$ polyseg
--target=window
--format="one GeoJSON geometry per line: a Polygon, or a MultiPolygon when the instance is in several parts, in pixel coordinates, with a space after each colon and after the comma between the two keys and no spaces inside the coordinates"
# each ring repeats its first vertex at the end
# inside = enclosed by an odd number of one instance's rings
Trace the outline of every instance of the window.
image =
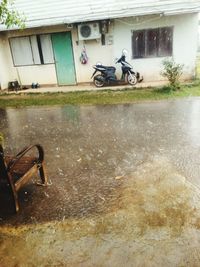
{"type": "Polygon", "coordinates": [[[165,27],[167,28],[150,29],[133,31],[132,40],[132,50],[133,58],[139,58],[158,57],[171,56],[172,54],[173,32],[173,28],[171,27],[165,27]]]}
{"type": "Polygon", "coordinates": [[[11,48],[13,56],[13,60],[15,65],[30,65],[34,64],[33,61],[32,52],[31,48],[30,41],[29,37],[24,37],[22,38],[13,38],[10,43],[11,44],[11,48]]]}
{"type": "Polygon", "coordinates": [[[51,35],[47,34],[43,34],[45,35],[35,35],[26,37],[22,37],[10,38],[10,45],[12,53],[14,65],[17,66],[33,65],[42,64],[47,64],[54,63],[54,59],[52,46],[51,39],[51,35]]]}
{"type": "Polygon", "coordinates": [[[51,63],[55,62],[54,61],[53,51],[51,41],[51,36],[49,35],[41,35],[40,38],[41,44],[41,48],[43,56],[43,60],[45,64],[51,63]]]}

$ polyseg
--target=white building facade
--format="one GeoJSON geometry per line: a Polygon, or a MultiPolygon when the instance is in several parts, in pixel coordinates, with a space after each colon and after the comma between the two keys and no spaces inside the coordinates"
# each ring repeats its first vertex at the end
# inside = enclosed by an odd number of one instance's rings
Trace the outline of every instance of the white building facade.
{"type": "MultiPolygon", "coordinates": [[[[7,30],[2,25],[0,35],[0,81],[2,89],[7,88],[10,81],[18,80],[21,85],[28,86],[34,82],[44,85],[68,85],[91,82],[91,77],[93,70],[92,66],[100,61],[103,65],[114,65],[116,57],[120,57],[122,49],[128,49],[128,56],[127,60],[133,65],[135,70],[139,71],[144,77],[145,81],[152,82],[164,79],[160,74],[162,70],[162,61],[166,58],[172,58],[178,63],[184,64],[183,79],[191,79],[195,77],[196,60],[198,45],[198,12],[200,9],[200,5],[199,1],[144,1],[140,2],[140,10],[136,5],[139,1],[125,1],[123,9],[120,5],[117,0],[112,0],[109,8],[105,4],[104,9],[108,8],[109,13],[98,9],[97,1],[86,1],[78,0],[77,7],[68,5],[68,11],[58,5],[53,18],[53,1],[48,2],[51,8],[46,14],[41,12],[36,8],[40,1],[35,1],[32,14],[26,13],[28,4],[28,0],[16,0],[16,8],[27,14],[26,29],[22,30],[15,29],[7,30]],[[86,32],[81,33],[80,30],[84,25],[89,26],[91,32],[86,32]],[[81,61],[81,56],[86,56],[87,62],[81,61]],[[61,17],[58,16],[60,9],[63,13],[61,17]],[[134,4],[132,9],[128,7],[130,3],[134,4]],[[83,13],[80,18],[80,7],[83,13]],[[92,3],[92,7],[85,2],[92,3]],[[167,6],[165,2],[169,2],[167,6]],[[88,33],[90,37],[86,36],[88,33]]],[[[120,66],[117,66],[117,76],[120,77],[120,66]]],[[[41,4],[41,10],[47,8],[41,4]]]]}

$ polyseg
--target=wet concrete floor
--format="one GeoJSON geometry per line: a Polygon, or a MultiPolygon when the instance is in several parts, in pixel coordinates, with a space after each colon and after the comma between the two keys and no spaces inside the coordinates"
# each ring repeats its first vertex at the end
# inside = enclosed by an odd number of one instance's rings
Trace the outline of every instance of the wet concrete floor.
{"type": "Polygon", "coordinates": [[[10,153],[16,153],[27,144],[40,143],[44,146],[49,182],[49,187],[39,187],[34,184],[36,177],[20,192],[20,212],[16,215],[0,213],[0,267],[20,266],[18,267],[34,266],[200,266],[200,128],[200,98],[189,98],[184,100],[154,102],[149,103],[118,105],[40,107],[0,110],[0,130],[5,136],[5,152],[10,153]]]}

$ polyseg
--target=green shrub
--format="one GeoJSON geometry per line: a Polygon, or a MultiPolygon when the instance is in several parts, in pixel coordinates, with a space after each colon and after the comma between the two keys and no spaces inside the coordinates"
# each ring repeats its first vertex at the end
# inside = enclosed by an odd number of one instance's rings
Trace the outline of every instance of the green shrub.
{"type": "Polygon", "coordinates": [[[4,137],[2,133],[0,131],[0,145],[4,146],[3,145],[4,141],[4,137]]]}
{"type": "Polygon", "coordinates": [[[171,89],[174,90],[180,89],[180,86],[179,79],[182,74],[183,66],[184,65],[178,64],[172,59],[164,59],[162,63],[164,67],[164,69],[161,73],[162,76],[168,79],[171,89]]]}

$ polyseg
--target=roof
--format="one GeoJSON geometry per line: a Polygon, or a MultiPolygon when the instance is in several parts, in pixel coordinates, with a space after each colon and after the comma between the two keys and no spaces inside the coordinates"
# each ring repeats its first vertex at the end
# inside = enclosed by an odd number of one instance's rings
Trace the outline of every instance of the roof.
{"type": "MultiPolygon", "coordinates": [[[[200,12],[200,0],[123,0],[83,0],[14,0],[14,6],[18,12],[25,14],[26,18],[26,28],[55,25],[66,23],[67,24],[90,21],[105,19],[110,19],[126,17],[154,14],[172,15],[179,14],[196,12],[200,12]]],[[[0,31],[6,28],[2,25],[0,25],[0,31]]]]}

